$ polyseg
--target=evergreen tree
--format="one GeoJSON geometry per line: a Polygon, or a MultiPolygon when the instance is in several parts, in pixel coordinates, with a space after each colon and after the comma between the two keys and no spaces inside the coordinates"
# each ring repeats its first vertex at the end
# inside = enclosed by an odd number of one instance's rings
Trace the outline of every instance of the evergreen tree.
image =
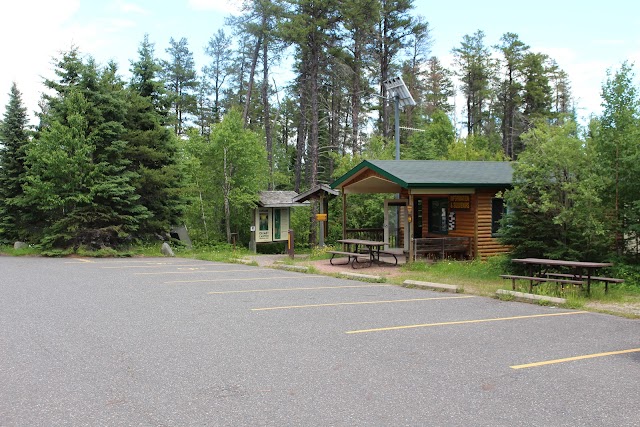
{"type": "MultiPolygon", "coordinates": [[[[376,38],[376,45],[374,52],[379,63],[380,87],[380,94],[384,99],[389,97],[382,82],[398,75],[400,70],[400,52],[405,48],[414,29],[413,20],[410,13],[413,8],[413,0],[380,0],[380,15],[378,25],[378,34],[376,38]]],[[[380,109],[379,126],[384,137],[390,137],[393,133],[393,107],[387,102],[383,102],[380,109]]]]}
{"type": "Polygon", "coordinates": [[[490,116],[489,108],[492,94],[491,87],[495,71],[495,65],[491,57],[489,49],[484,44],[485,33],[479,30],[471,36],[465,35],[459,47],[453,49],[455,63],[458,67],[457,73],[462,83],[462,88],[466,101],[466,118],[467,133],[471,135],[486,135],[490,116]]]}
{"type": "Polygon", "coordinates": [[[25,173],[25,149],[29,141],[27,113],[22,101],[22,96],[15,83],[13,83],[9,95],[9,101],[5,109],[4,118],[0,123],[0,243],[25,238],[25,213],[17,202],[23,193],[22,189],[25,173]]]}
{"type": "Polygon", "coordinates": [[[126,130],[123,138],[127,143],[124,156],[131,162],[127,169],[136,175],[132,182],[139,199],[139,203],[147,209],[150,215],[140,224],[140,235],[147,236],[168,232],[172,226],[180,224],[184,202],[181,191],[183,185],[179,162],[176,136],[164,124],[166,117],[166,102],[165,91],[161,77],[162,69],[154,56],[153,46],[146,35],[138,51],[139,59],[131,64],[132,79],[129,89],[126,93],[128,110],[124,124],[126,130]]]}
{"type": "Polygon", "coordinates": [[[600,119],[600,126],[592,141],[598,154],[598,163],[601,174],[606,180],[607,186],[603,194],[610,213],[611,234],[616,235],[615,248],[620,256],[635,246],[627,243],[640,241],[640,187],[638,179],[640,174],[640,98],[637,88],[634,84],[635,74],[632,65],[624,62],[618,71],[608,73],[608,77],[602,88],[602,105],[604,110],[600,119]]]}
{"type": "Polygon", "coordinates": [[[127,145],[123,138],[125,131],[123,123],[127,112],[123,88],[125,84],[118,78],[115,64],[109,64],[101,71],[90,57],[86,63],[76,61],[77,51],[64,53],[56,74],[62,78],[58,81],[46,81],[49,87],[58,91],[49,98],[49,107],[45,122],[37,138],[28,145],[26,161],[27,167],[24,206],[42,214],[39,222],[31,224],[45,247],[72,247],[87,246],[93,248],[114,247],[136,236],[140,223],[149,216],[147,209],[139,203],[132,183],[137,174],[126,169],[131,162],[124,157],[127,145]],[[72,82],[64,78],[72,72],[78,71],[72,82]]]}
{"type": "Polygon", "coordinates": [[[519,136],[525,130],[522,121],[523,87],[524,59],[529,47],[520,40],[517,34],[511,33],[506,33],[501,38],[501,44],[495,47],[502,52],[503,56],[502,67],[504,71],[504,77],[500,84],[498,97],[502,114],[501,121],[502,143],[503,149],[507,157],[514,159],[519,148],[519,136]]]}
{"type": "Polygon", "coordinates": [[[431,49],[432,42],[429,24],[422,16],[418,16],[414,21],[411,34],[406,50],[407,58],[404,62],[402,68],[402,75],[409,91],[416,102],[416,106],[406,106],[404,109],[404,126],[411,128],[417,126],[421,126],[424,121],[425,104],[424,99],[427,92],[427,78],[429,70],[425,68],[425,63],[427,63],[431,49]]]}
{"type": "Polygon", "coordinates": [[[214,97],[213,104],[213,120],[215,124],[219,122],[223,112],[221,108],[221,97],[222,89],[232,69],[232,62],[231,39],[225,35],[224,31],[221,28],[215,35],[211,37],[205,49],[206,54],[212,59],[208,66],[204,67],[203,72],[209,80],[214,97]]]}
{"type": "Polygon", "coordinates": [[[443,66],[437,57],[433,56],[426,61],[427,73],[425,84],[425,92],[422,101],[425,114],[430,118],[434,112],[439,110],[448,114],[454,112],[454,107],[450,101],[455,95],[455,91],[452,79],[452,72],[443,66]]]}
{"type": "Polygon", "coordinates": [[[341,12],[344,18],[344,25],[347,35],[345,48],[348,57],[345,61],[352,72],[350,76],[349,93],[351,111],[350,130],[350,151],[356,155],[360,153],[362,148],[361,132],[366,122],[364,118],[363,94],[374,92],[369,84],[366,71],[373,66],[373,57],[371,53],[374,43],[380,8],[380,0],[364,0],[362,1],[352,1],[344,2],[341,8],[341,12]]]}
{"type": "Polygon", "coordinates": [[[187,38],[182,38],[178,41],[174,41],[173,36],[170,40],[170,46],[166,50],[170,58],[168,61],[162,61],[163,75],[170,102],[173,113],[172,119],[176,135],[182,135],[185,131],[186,125],[188,124],[189,116],[195,114],[196,107],[197,103],[195,94],[198,82],[193,55],[188,46],[187,38]]]}
{"type": "Polygon", "coordinates": [[[575,122],[567,122],[558,127],[541,122],[522,136],[525,142],[525,148],[514,167],[514,187],[506,193],[505,200],[509,209],[500,232],[502,242],[513,247],[512,256],[567,259],[582,261],[598,261],[607,257],[610,234],[606,232],[606,220],[600,195],[603,189],[603,181],[600,175],[594,168],[594,154],[577,135],[577,128],[575,122]]]}
{"type": "Polygon", "coordinates": [[[523,113],[527,124],[531,125],[535,120],[551,117],[551,110],[552,94],[546,64],[548,58],[546,55],[535,53],[527,53],[524,58],[524,93],[523,97],[524,101],[524,109],[523,113]]]}
{"type": "Polygon", "coordinates": [[[154,44],[149,41],[148,33],[146,34],[138,49],[138,61],[131,61],[130,71],[132,75],[129,87],[141,96],[150,100],[153,107],[162,117],[162,124],[166,123],[169,106],[165,84],[161,77],[163,70],[155,56],[155,49],[154,44]]]}

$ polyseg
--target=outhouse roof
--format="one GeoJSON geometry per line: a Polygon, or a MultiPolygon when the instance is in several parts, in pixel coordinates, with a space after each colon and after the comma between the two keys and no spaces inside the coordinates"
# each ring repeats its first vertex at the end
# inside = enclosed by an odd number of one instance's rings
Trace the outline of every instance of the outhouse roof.
{"type": "Polygon", "coordinates": [[[258,206],[263,207],[277,208],[288,207],[299,207],[308,205],[308,203],[297,203],[292,200],[299,195],[294,191],[261,191],[259,197],[258,206]]]}

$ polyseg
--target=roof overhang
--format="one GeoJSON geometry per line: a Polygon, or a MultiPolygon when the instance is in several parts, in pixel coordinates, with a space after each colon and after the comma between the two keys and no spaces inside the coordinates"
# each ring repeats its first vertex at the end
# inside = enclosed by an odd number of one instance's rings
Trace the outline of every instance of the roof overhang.
{"type": "Polygon", "coordinates": [[[392,181],[376,175],[373,175],[354,182],[352,184],[348,184],[341,186],[343,193],[348,194],[392,193],[400,193],[403,187],[392,181]]]}

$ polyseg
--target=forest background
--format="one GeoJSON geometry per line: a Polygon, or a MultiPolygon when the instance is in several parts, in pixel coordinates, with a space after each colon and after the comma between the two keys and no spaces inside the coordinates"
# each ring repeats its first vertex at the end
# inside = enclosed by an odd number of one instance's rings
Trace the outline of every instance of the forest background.
{"type": "MultiPolygon", "coordinates": [[[[516,254],[598,259],[617,257],[637,264],[640,222],[638,145],[640,106],[633,64],[614,64],[602,88],[602,112],[584,125],[579,122],[568,76],[551,57],[536,51],[512,32],[489,42],[481,30],[466,35],[452,48],[453,66],[447,67],[431,51],[432,41],[428,20],[415,14],[412,0],[318,1],[297,0],[279,1],[255,0],[246,2],[242,14],[229,19],[226,27],[214,32],[205,48],[208,63],[196,64],[187,38],[171,39],[164,52],[157,52],[150,36],[145,36],[129,66],[131,78],[125,82],[115,62],[100,64],[74,46],[54,59],[54,77],[45,79],[37,126],[30,126],[18,86],[12,86],[0,129],[0,237],[3,241],[24,240],[47,247],[112,247],[163,234],[173,225],[185,223],[196,243],[227,241],[237,232],[241,242],[248,242],[250,214],[261,189],[303,191],[341,175],[364,158],[393,159],[393,116],[382,81],[401,75],[417,103],[401,114],[401,159],[517,160],[515,189],[505,195],[512,213],[507,215],[504,242],[516,246],[516,254]],[[272,69],[287,66],[294,77],[286,84],[273,78],[272,69]]],[[[350,227],[380,226],[382,202],[377,197],[364,197],[349,216],[350,227]]],[[[315,243],[314,207],[296,214],[293,221],[302,243],[315,243]]],[[[340,234],[340,224],[331,224],[330,229],[340,234]]]]}

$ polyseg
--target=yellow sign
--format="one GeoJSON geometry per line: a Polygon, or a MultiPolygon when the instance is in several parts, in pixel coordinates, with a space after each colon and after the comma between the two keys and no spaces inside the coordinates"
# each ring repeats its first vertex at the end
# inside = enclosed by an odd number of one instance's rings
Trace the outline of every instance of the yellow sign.
{"type": "Polygon", "coordinates": [[[470,210],[471,204],[471,199],[470,195],[449,195],[449,210],[470,210]]]}
{"type": "Polygon", "coordinates": [[[316,220],[321,221],[327,221],[327,214],[316,214],[316,220]]]}

